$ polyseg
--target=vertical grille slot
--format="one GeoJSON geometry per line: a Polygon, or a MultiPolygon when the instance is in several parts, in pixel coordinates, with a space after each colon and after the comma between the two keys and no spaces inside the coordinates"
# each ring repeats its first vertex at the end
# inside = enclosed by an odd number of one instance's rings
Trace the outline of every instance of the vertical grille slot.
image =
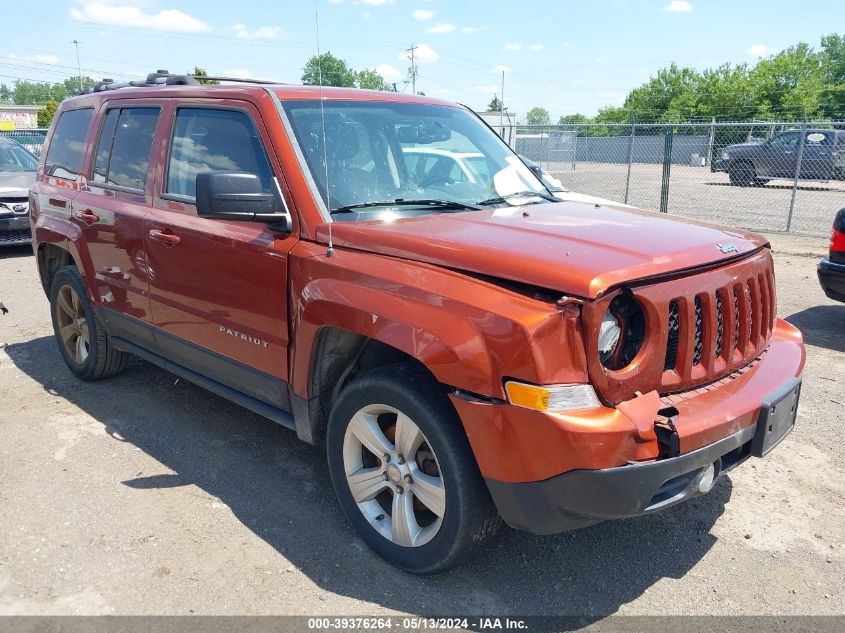
{"type": "Polygon", "coordinates": [[[680,329],[680,312],[677,300],[671,300],[669,304],[668,337],[666,354],[664,364],[664,370],[672,370],[676,368],[680,329]]]}
{"type": "Polygon", "coordinates": [[[769,317],[770,311],[770,299],[767,281],[762,273],[757,276],[757,283],[760,299],[760,310],[759,314],[760,328],[760,336],[765,339],[770,327],[769,317]]]}
{"type": "Polygon", "coordinates": [[[695,314],[695,336],[693,356],[693,365],[697,365],[701,364],[703,344],[703,311],[702,302],[700,296],[696,296],[694,300],[695,314]]]}
{"type": "Polygon", "coordinates": [[[739,320],[739,286],[734,286],[733,296],[734,308],[734,337],[732,350],[739,349],[739,332],[742,328],[742,321],[739,320]]]}
{"type": "Polygon", "coordinates": [[[723,351],[724,335],[724,316],[723,312],[721,292],[716,292],[715,302],[716,304],[716,316],[717,320],[716,327],[716,335],[715,356],[720,357],[723,351]]]}

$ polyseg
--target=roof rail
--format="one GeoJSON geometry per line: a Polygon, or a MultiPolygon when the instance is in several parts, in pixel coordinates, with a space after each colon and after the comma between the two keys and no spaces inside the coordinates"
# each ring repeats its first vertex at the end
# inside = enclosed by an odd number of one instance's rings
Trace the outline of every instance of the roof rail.
{"type": "Polygon", "coordinates": [[[90,88],[84,90],[79,94],[90,94],[104,91],[115,90],[128,87],[142,87],[172,85],[201,85],[203,80],[272,85],[282,83],[274,81],[220,76],[192,75],[182,75],[172,74],[165,70],[157,70],[156,72],[148,74],[146,79],[115,83],[113,79],[105,78],[90,88]]]}

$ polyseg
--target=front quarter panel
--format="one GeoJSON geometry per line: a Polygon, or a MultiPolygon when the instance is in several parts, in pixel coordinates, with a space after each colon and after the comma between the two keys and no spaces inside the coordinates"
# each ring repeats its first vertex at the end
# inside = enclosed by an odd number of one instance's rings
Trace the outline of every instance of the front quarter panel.
{"type": "Polygon", "coordinates": [[[579,330],[556,305],[526,297],[492,284],[434,266],[366,253],[338,249],[328,258],[325,246],[301,241],[291,253],[291,320],[295,345],[291,358],[293,392],[307,398],[314,343],[321,328],[331,326],[355,332],[400,350],[422,362],[440,382],[466,391],[495,398],[504,398],[502,378],[513,378],[542,384],[587,382],[579,330]]]}

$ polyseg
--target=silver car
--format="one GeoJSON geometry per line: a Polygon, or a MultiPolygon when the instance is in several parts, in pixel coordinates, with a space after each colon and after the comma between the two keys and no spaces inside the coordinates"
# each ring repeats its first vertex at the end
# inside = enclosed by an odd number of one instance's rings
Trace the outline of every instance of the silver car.
{"type": "Polygon", "coordinates": [[[38,159],[17,142],[6,138],[0,138],[0,247],[9,245],[26,244],[31,242],[31,233],[29,221],[29,207],[28,203],[29,189],[34,182],[38,159]]]}

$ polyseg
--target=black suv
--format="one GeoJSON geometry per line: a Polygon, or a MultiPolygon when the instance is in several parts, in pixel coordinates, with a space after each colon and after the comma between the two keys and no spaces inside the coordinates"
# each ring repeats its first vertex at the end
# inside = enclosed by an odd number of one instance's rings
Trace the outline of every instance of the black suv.
{"type": "Polygon", "coordinates": [[[756,141],[728,146],[723,149],[719,160],[714,161],[713,171],[728,172],[732,184],[739,186],[763,185],[772,179],[785,178],[790,179],[795,178],[799,154],[801,154],[801,165],[799,179],[828,180],[845,179],[845,130],[812,129],[808,130],[789,130],[762,142],[756,141]],[[804,133],[803,151],[801,147],[801,137],[804,133]]]}

